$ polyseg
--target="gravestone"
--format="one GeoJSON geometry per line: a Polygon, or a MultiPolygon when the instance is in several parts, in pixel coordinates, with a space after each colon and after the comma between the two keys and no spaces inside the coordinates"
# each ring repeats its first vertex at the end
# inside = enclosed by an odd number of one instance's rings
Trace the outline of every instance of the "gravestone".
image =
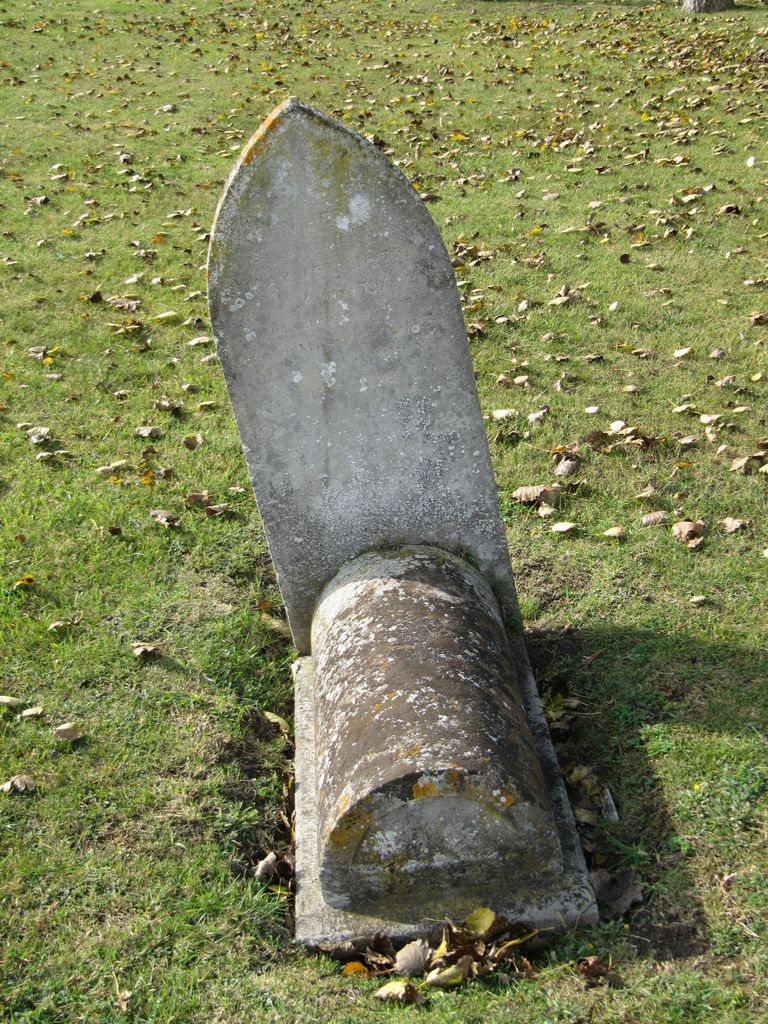
{"type": "Polygon", "coordinates": [[[596,909],[566,795],[519,633],[506,627],[516,614],[512,573],[453,271],[439,233],[420,198],[393,164],[370,143],[318,111],[290,99],[274,111],[246,146],[226,185],[216,216],[209,258],[209,299],[213,328],[253,485],[296,646],[296,748],[297,938],[307,942],[385,931],[401,937],[424,933],[446,914],[459,918],[480,902],[537,927],[564,927],[596,919],[596,909]]]}

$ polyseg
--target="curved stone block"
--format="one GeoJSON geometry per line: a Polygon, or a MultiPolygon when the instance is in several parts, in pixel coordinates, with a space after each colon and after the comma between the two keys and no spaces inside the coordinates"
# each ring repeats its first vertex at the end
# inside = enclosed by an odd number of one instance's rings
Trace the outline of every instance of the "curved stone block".
{"type": "Polygon", "coordinates": [[[549,796],[517,684],[515,663],[498,604],[486,580],[464,560],[431,547],[365,554],[345,566],[323,592],[313,619],[312,644],[315,666],[315,739],[317,751],[317,802],[320,884],[328,906],[381,916],[401,913],[422,919],[466,912],[479,902],[506,905],[511,893],[526,900],[557,885],[563,870],[563,859],[549,796]]]}

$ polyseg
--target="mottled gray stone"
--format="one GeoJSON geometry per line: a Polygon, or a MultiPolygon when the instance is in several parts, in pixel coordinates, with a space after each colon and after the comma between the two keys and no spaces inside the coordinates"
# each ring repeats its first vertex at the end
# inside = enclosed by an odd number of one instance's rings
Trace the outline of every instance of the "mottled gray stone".
{"type": "Polygon", "coordinates": [[[596,920],[596,908],[572,816],[522,641],[505,631],[504,616],[515,611],[512,575],[453,271],[439,235],[420,199],[393,165],[369,143],[317,111],[290,100],[275,111],[248,144],[230,178],[218,209],[211,247],[209,299],[217,344],[296,646],[306,656],[296,663],[296,730],[297,938],[307,943],[384,931],[397,938],[427,933],[448,913],[459,919],[480,902],[534,927],[559,929],[596,920]]]}
{"type": "Polygon", "coordinates": [[[687,13],[715,13],[736,8],[733,0],[683,0],[682,9],[687,13]]]}
{"type": "Polygon", "coordinates": [[[507,892],[538,893],[557,883],[562,871],[562,857],[547,791],[516,682],[516,672],[500,609],[486,580],[463,560],[432,547],[366,554],[347,564],[323,591],[312,622],[312,647],[315,664],[315,735],[317,747],[317,791],[322,895],[330,906],[378,914],[399,912],[418,918],[464,915],[481,900],[496,905],[507,892]]]}
{"type": "Polygon", "coordinates": [[[511,919],[554,931],[596,921],[597,910],[566,794],[523,646],[507,637],[498,606],[485,580],[464,561],[430,547],[366,554],[345,566],[323,592],[313,623],[313,658],[299,659],[296,672],[297,939],[310,943],[383,932],[403,938],[428,933],[445,915],[460,920],[477,905],[489,905],[511,919]]]}
{"type": "Polygon", "coordinates": [[[229,179],[217,211],[209,257],[209,301],[213,327],[254,488],[296,645],[303,654],[310,650],[310,622],[320,590],[345,562],[367,549],[383,545],[432,543],[452,551],[467,552],[493,585],[512,594],[512,581],[507,548],[453,270],[439,233],[420,198],[393,164],[369,142],[319,112],[290,99],[272,114],[248,144],[229,179]]]}

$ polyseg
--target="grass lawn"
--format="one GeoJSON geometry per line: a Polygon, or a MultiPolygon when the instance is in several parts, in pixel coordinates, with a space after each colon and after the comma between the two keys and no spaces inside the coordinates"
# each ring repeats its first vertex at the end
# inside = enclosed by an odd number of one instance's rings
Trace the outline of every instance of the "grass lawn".
{"type": "Polygon", "coordinates": [[[0,0],[0,692],[23,702],[0,711],[0,782],[25,773],[37,783],[35,793],[0,793],[0,1019],[19,1024],[321,1021],[354,1024],[396,1016],[448,1022],[738,1022],[768,1020],[768,720],[766,463],[768,351],[768,20],[764,5],[693,20],[669,5],[414,0],[218,3],[0,0]],[[577,703],[570,728],[556,731],[564,770],[610,787],[620,820],[581,813],[591,865],[638,869],[645,903],[628,917],[564,939],[537,962],[535,978],[503,988],[492,981],[432,995],[425,1009],[388,1009],[372,999],[379,981],[342,977],[339,965],[292,948],[284,899],[254,882],[254,862],[288,840],[291,751],[265,710],[292,719],[291,645],[259,612],[280,616],[280,601],[207,321],[204,264],[213,209],[238,151],[271,108],[292,93],[385,143],[424,196],[455,260],[533,662],[553,720],[567,698],[577,703]],[[554,481],[553,448],[579,446],[557,515],[578,529],[558,537],[547,518],[511,499],[517,487],[554,481]],[[626,987],[587,989],[572,961],[591,952],[612,960],[626,987]],[[703,521],[707,533],[695,551],[671,533],[676,520],[703,521]],[[232,514],[211,518],[184,497],[204,489],[232,514]],[[55,737],[55,725],[76,721],[85,735],[76,745],[55,737]],[[148,514],[161,508],[179,517],[168,529],[148,514]],[[159,645],[156,657],[136,658],[137,642],[159,645]],[[664,523],[642,527],[643,515],[666,510],[664,523]],[[747,522],[732,534],[717,524],[729,517],[747,522]]]}

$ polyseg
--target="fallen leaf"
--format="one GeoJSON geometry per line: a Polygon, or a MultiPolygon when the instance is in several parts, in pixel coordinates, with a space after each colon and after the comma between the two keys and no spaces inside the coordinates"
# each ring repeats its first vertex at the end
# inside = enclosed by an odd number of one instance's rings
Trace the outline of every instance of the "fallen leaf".
{"type": "Polygon", "coordinates": [[[207,517],[224,517],[229,515],[234,511],[227,503],[217,504],[218,505],[209,504],[204,507],[204,512],[207,517]]]}
{"type": "Polygon", "coordinates": [[[35,781],[28,775],[21,774],[13,776],[0,787],[0,791],[7,793],[15,792],[24,793],[29,793],[34,792],[37,788],[35,781]]]}
{"type": "Polygon", "coordinates": [[[456,963],[446,968],[437,968],[428,974],[423,984],[429,987],[446,988],[458,985],[465,981],[469,974],[475,957],[469,955],[464,955],[456,963]]]}
{"type": "Polygon", "coordinates": [[[695,549],[699,547],[703,539],[705,532],[705,524],[701,521],[680,520],[671,527],[674,536],[690,548],[695,549]]]}
{"type": "Polygon", "coordinates": [[[418,991],[411,983],[403,979],[389,982],[376,992],[374,998],[384,1001],[388,1001],[403,1004],[414,1004],[420,1001],[420,997],[418,991]]]}
{"type": "Polygon", "coordinates": [[[284,620],[270,614],[262,611],[259,616],[263,622],[282,636],[290,640],[292,639],[292,633],[289,624],[284,620]]]}
{"type": "Polygon", "coordinates": [[[351,961],[343,966],[342,973],[344,975],[357,975],[368,976],[369,974],[368,969],[359,961],[351,961]]]}
{"type": "Polygon", "coordinates": [[[659,525],[666,521],[669,517],[669,513],[663,510],[659,510],[647,514],[642,517],[641,524],[644,527],[649,527],[659,525]]]}
{"type": "Polygon", "coordinates": [[[150,510],[149,515],[157,522],[166,528],[176,527],[178,525],[179,519],[178,515],[170,511],[162,509],[153,509],[155,510],[150,510]]]}
{"type": "Polygon", "coordinates": [[[185,497],[185,503],[189,506],[206,506],[210,504],[210,500],[208,491],[203,491],[201,492],[190,492],[185,497]]]}
{"type": "Polygon", "coordinates": [[[564,535],[569,534],[579,529],[575,523],[565,521],[553,524],[550,528],[551,532],[564,535]]]}
{"type": "Polygon", "coordinates": [[[0,709],[5,708],[10,710],[23,705],[24,701],[15,697],[7,695],[0,695],[0,709]]]}
{"type": "Polygon", "coordinates": [[[27,431],[27,438],[32,444],[36,445],[44,443],[48,438],[50,434],[50,428],[39,426],[41,427],[33,427],[27,431]]]}
{"type": "Polygon", "coordinates": [[[263,713],[263,717],[272,724],[277,725],[284,738],[290,741],[290,728],[285,719],[273,712],[266,710],[263,713]]]}
{"type": "Polygon", "coordinates": [[[77,724],[72,722],[66,722],[54,728],[54,733],[57,738],[71,742],[74,742],[82,738],[83,734],[77,724]]]}
{"type": "Polygon", "coordinates": [[[490,930],[496,919],[496,914],[490,907],[478,907],[467,917],[464,923],[465,928],[482,935],[490,930]]]}
{"type": "Polygon", "coordinates": [[[39,705],[28,708],[21,712],[18,716],[19,720],[24,720],[39,717],[44,713],[44,707],[39,705]]]}
{"type": "Polygon", "coordinates": [[[52,632],[57,632],[65,630],[74,626],[78,625],[82,617],[81,613],[69,618],[56,620],[47,627],[47,631],[52,632]]]}
{"type": "Polygon", "coordinates": [[[603,531],[603,536],[617,539],[623,537],[625,533],[624,528],[620,526],[615,526],[603,531]]]}
{"type": "Polygon", "coordinates": [[[512,493],[512,499],[517,502],[528,505],[533,505],[546,504],[554,508],[559,506],[561,495],[561,489],[559,484],[552,485],[537,485],[520,487],[512,493]]]}
{"type": "Polygon", "coordinates": [[[579,464],[578,460],[572,459],[564,459],[559,462],[555,469],[555,475],[558,477],[566,477],[574,474],[578,470],[579,464]]]}
{"type": "Polygon", "coordinates": [[[428,943],[422,939],[418,939],[406,944],[396,955],[394,969],[396,974],[405,977],[419,977],[423,974],[429,963],[432,955],[432,951],[428,943]]]}
{"type": "Polygon", "coordinates": [[[139,659],[147,659],[161,654],[161,647],[157,644],[142,642],[137,642],[132,645],[132,652],[135,657],[139,659]]]}
{"type": "Polygon", "coordinates": [[[751,526],[752,521],[731,517],[727,517],[717,523],[717,525],[727,534],[732,534],[736,532],[747,528],[751,526]]]}
{"type": "Polygon", "coordinates": [[[593,987],[605,983],[608,987],[617,988],[624,987],[624,979],[598,956],[593,956],[579,960],[577,965],[580,972],[585,978],[587,982],[587,987],[593,987]]]}

